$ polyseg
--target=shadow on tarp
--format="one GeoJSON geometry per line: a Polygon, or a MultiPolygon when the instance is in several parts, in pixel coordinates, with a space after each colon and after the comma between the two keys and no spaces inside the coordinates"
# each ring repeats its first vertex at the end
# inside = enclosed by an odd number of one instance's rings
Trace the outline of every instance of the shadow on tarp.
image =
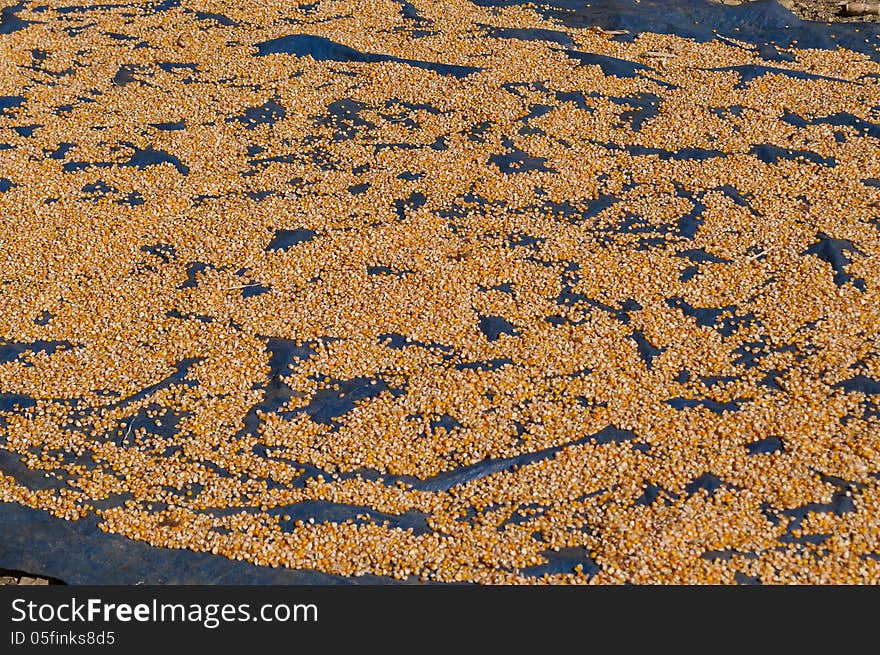
{"type": "MultiPolygon", "coordinates": [[[[627,30],[629,34],[614,36],[618,41],[631,40],[639,33],[648,32],[673,34],[701,42],[714,41],[720,35],[755,46],[763,58],[785,61],[788,55],[775,49],[791,47],[794,41],[797,48],[835,49],[839,46],[869,55],[875,61],[880,60],[880,23],[855,22],[831,24],[801,20],[774,0],[759,0],[736,6],[729,6],[704,0],[590,0],[589,6],[582,0],[544,0],[535,9],[541,16],[558,20],[567,26],[577,28],[597,26],[607,30],[627,30]]],[[[470,0],[478,6],[511,6],[532,4],[531,0],[470,0]]],[[[528,35],[533,39],[541,35],[528,35]]]]}
{"type": "Polygon", "coordinates": [[[117,535],[101,532],[90,518],[74,521],[64,521],[45,512],[10,503],[0,503],[0,569],[26,571],[33,575],[50,578],[77,585],[196,584],[264,585],[271,584],[401,584],[406,582],[377,576],[345,577],[308,570],[263,567],[214,555],[186,550],[158,548],[117,535]]]}

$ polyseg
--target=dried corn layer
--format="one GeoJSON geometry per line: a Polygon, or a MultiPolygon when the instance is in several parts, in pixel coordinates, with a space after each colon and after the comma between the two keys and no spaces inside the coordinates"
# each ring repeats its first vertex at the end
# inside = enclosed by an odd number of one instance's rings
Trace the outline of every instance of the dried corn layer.
{"type": "MultiPolygon", "coordinates": [[[[796,24],[784,42],[751,43],[734,30],[716,37],[697,20],[680,35],[597,27],[588,8],[461,0],[322,0],[309,4],[191,0],[91,5],[68,1],[7,3],[0,16],[0,498],[160,547],[202,551],[258,564],[338,574],[487,583],[880,582],[880,70],[877,33],[849,26],[846,45],[812,44],[796,24]]],[[[665,16],[662,1],[645,9],[665,16]]]]}

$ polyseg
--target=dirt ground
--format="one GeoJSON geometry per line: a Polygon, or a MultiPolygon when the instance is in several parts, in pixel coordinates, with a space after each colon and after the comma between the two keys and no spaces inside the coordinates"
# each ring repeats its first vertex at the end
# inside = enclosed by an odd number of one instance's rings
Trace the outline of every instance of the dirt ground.
{"type": "Polygon", "coordinates": [[[0,585],[17,585],[28,586],[47,585],[50,583],[46,580],[41,578],[34,578],[25,576],[20,578],[9,576],[0,577],[0,585]]]}
{"type": "Polygon", "coordinates": [[[7,585],[34,586],[41,586],[53,584],[59,584],[59,582],[45,578],[31,575],[23,572],[0,569],[0,586],[7,585]]]}
{"type": "MultiPolygon", "coordinates": [[[[846,3],[841,0],[778,0],[780,4],[804,20],[828,22],[880,22],[880,2],[876,0],[869,0],[865,2],[854,2],[846,3]]],[[[739,5],[752,0],[711,0],[725,5],[739,5]]]]}
{"type": "Polygon", "coordinates": [[[778,0],[782,5],[803,19],[808,20],[832,22],[877,22],[880,18],[877,1],[859,4],[863,5],[867,4],[869,8],[873,6],[873,11],[869,13],[856,13],[853,9],[859,10],[853,6],[857,3],[849,3],[850,11],[836,0],[778,0]]]}

